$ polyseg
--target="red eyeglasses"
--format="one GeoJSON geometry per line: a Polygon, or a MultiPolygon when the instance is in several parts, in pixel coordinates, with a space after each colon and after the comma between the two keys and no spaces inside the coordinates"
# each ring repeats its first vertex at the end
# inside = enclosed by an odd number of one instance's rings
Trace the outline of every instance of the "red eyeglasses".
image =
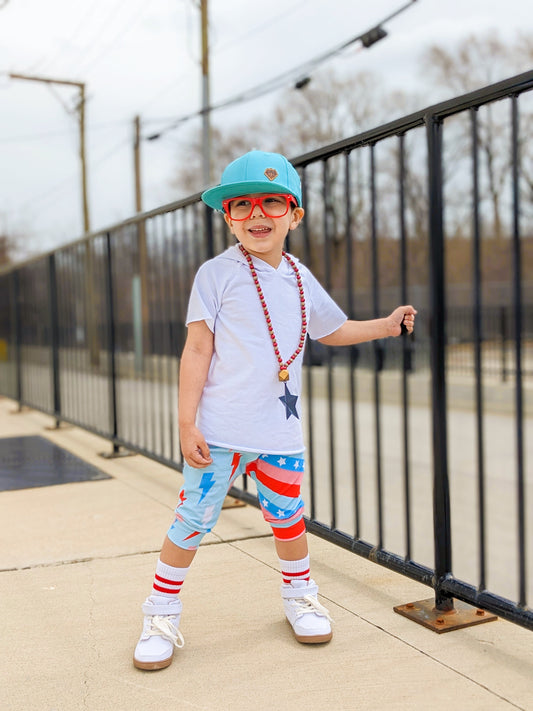
{"type": "Polygon", "coordinates": [[[274,218],[280,218],[287,214],[291,203],[297,205],[296,199],[292,195],[284,194],[269,194],[256,197],[250,197],[246,196],[226,199],[222,203],[224,210],[232,220],[238,221],[242,221],[247,219],[251,216],[256,205],[258,205],[264,216],[274,218]]]}

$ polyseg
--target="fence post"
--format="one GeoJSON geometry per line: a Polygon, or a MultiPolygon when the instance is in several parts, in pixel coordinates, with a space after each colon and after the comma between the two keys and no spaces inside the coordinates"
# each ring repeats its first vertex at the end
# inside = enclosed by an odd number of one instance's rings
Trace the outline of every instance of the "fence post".
{"type": "Polygon", "coordinates": [[[207,260],[215,257],[214,243],[213,220],[213,210],[209,206],[205,205],[204,208],[205,232],[205,240],[206,238],[205,246],[207,260]]]}
{"type": "Polygon", "coordinates": [[[60,386],[59,363],[59,338],[58,315],[57,283],[56,272],[55,253],[49,254],[48,263],[50,323],[52,358],[52,377],[53,399],[53,409],[56,422],[56,428],[59,428],[61,417],[61,397],[60,386]]]}
{"type": "MultiPolygon", "coordinates": [[[[119,455],[119,446],[116,441],[118,434],[117,407],[116,378],[116,362],[114,302],[113,274],[111,237],[109,231],[106,234],[106,272],[107,310],[109,363],[109,383],[110,421],[112,432],[112,438],[113,452],[111,457],[119,455]]],[[[102,455],[108,457],[110,455],[102,455]]]]}
{"type": "Polygon", "coordinates": [[[15,349],[16,375],[16,398],[19,408],[19,412],[22,408],[22,374],[21,351],[21,320],[20,297],[20,277],[19,270],[14,270],[12,274],[13,303],[12,312],[13,316],[15,349]]]}
{"type": "Polygon", "coordinates": [[[431,114],[426,117],[426,124],[428,145],[429,211],[429,272],[430,294],[430,339],[433,451],[433,495],[435,574],[435,608],[439,611],[448,611],[453,609],[453,597],[442,590],[441,583],[451,572],[451,539],[447,439],[445,336],[446,323],[444,255],[443,202],[442,164],[442,121],[431,114]]]}
{"type": "Polygon", "coordinates": [[[505,306],[501,306],[499,310],[500,338],[501,367],[502,382],[506,382],[507,378],[506,352],[507,340],[507,315],[505,306]]]}

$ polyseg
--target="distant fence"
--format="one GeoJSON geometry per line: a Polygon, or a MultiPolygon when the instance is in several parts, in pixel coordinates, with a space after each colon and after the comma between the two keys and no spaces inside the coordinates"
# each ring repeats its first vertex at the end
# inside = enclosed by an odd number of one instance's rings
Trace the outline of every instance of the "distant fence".
{"type": "MultiPolygon", "coordinates": [[[[294,159],[301,173],[306,214],[302,228],[291,235],[289,249],[308,265],[352,319],[382,316],[398,303],[414,303],[419,312],[415,338],[392,339],[340,350],[309,344],[306,353],[305,382],[308,530],[434,589],[436,612],[451,611],[454,598],[486,609],[532,630],[532,545],[526,546],[526,531],[532,527],[532,428],[526,380],[532,373],[533,206],[531,192],[531,162],[522,158],[531,147],[533,72],[528,72],[294,159]],[[487,176],[495,165],[487,160],[487,132],[497,118],[501,201],[496,203],[487,176]],[[457,262],[449,261],[459,239],[470,248],[460,283],[467,296],[457,298],[457,262]],[[512,414],[497,415],[488,407],[493,385],[510,399],[512,414]],[[466,377],[468,407],[457,414],[455,372],[466,377]],[[501,264],[505,264],[501,299],[495,300],[491,268],[502,285],[501,264]]],[[[184,322],[189,290],[198,265],[231,244],[225,225],[194,196],[136,217],[0,273],[0,393],[102,436],[112,443],[115,454],[121,446],[180,469],[177,421],[177,369],[185,334],[184,322]]],[[[232,492],[253,504],[257,500],[245,481],[232,492]]]]}

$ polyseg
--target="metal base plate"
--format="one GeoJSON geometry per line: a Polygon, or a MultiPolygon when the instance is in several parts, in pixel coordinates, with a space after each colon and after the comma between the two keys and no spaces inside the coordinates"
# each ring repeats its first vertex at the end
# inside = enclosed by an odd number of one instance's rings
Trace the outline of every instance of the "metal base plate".
{"type": "Polygon", "coordinates": [[[435,598],[431,598],[394,607],[394,611],[401,615],[438,633],[443,633],[483,623],[498,620],[497,616],[484,610],[469,605],[459,600],[454,600],[454,609],[448,612],[442,612],[435,609],[435,598]]]}
{"type": "Polygon", "coordinates": [[[127,457],[132,456],[136,456],[136,452],[131,451],[123,448],[116,449],[118,450],[113,449],[112,451],[108,452],[99,452],[99,456],[105,459],[111,459],[127,457]]]}

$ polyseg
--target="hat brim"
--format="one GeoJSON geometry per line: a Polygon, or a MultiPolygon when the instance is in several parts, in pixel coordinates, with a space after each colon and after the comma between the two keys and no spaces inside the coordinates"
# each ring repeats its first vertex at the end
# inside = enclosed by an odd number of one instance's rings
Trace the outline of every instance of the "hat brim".
{"type": "Polygon", "coordinates": [[[269,184],[264,181],[243,181],[216,186],[209,189],[202,193],[201,198],[208,206],[218,210],[223,211],[223,201],[229,198],[237,197],[254,194],[289,194],[294,196],[298,203],[298,199],[291,190],[286,187],[275,182],[269,184]]]}

